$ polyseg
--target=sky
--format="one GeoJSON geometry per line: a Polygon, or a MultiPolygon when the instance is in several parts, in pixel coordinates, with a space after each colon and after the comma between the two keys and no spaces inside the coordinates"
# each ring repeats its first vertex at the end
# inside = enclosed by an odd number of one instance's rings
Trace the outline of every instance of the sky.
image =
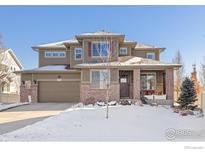
{"type": "Polygon", "coordinates": [[[202,62],[205,55],[205,6],[0,6],[0,34],[3,36],[5,47],[12,48],[15,53],[22,63],[25,69],[34,68],[38,66],[38,53],[32,50],[31,46],[74,38],[75,34],[80,34],[86,32],[91,32],[103,30],[125,34],[127,40],[134,40],[138,42],[167,48],[161,55],[161,61],[171,62],[177,50],[180,50],[184,60],[186,72],[188,76],[192,70],[192,64],[196,64],[198,70],[200,67],[200,63],[202,62]]]}

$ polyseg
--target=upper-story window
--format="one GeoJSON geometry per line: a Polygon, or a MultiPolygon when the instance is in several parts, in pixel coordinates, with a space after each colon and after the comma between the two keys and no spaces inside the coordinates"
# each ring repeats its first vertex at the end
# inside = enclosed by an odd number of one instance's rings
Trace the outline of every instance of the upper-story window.
{"type": "Polygon", "coordinates": [[[146,58],[149,59],[155,59],[155,53],[153,52],[149,52],[147,53],[146,54],[146,58]]]}
{"type": "Polygon", "coordinates": [[[75,60],[81,60],[82,58],[82,48],[75,48],[75,60]]]}
{"type": "Polygon", "coordinates": [[[107,42],[103,41],[105,42],[92,42],[92,57],[107,57],[109,52],[110,44],[111,43],[107,42]]]}
{"type": "Polygon", "coordinates": [[[45,57],[48,58],[62,58],[66,57],[66,52],[64,51],[57,52],[53,51],[46,51],[45,53],[45,57]]]}
{"type": "Polygon", "coordinates": [[[120,55],[127,55],[128,53],[127,48],[120,48],[120,55]]]}

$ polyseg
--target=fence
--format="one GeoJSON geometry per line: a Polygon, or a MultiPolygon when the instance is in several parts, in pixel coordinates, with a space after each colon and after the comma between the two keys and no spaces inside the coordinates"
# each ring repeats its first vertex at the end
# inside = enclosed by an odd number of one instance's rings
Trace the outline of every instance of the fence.
{"type": "Polygon", "coordinates": [[[20,96],[18,94],[14,94],[0,93],[0,102],[3,103],[13,103],[21,101],[20,100],[20,96]]]}

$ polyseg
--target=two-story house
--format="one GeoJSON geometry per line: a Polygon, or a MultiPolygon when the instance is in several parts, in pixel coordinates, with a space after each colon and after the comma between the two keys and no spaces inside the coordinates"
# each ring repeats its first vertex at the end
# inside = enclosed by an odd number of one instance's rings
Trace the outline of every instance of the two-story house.
{"type": "Polygon", "coordinates": [[[166,99],[173,100],[174,77],[173,72],[176,69],[181,65],[162,62],[160,60],[160,54],[166,49],[164,48],[141,44],[137,42],[125,40],[125,35],[101,31],[99,32],[87,33],[76,35],[74,39],[64,41],[40,45],[32,47],[39,55],[39,67],[34,69],[21,71],[21,101],[23,102],[28,101],[28,97],[30,94],[32,102],[84,102],[90,98],[95,99],[95,101],[101,100],[105,100],[106,96],[106,89],[109,84],[109,100],[132,99],[140,99],[140,91],[143,91],[147,95],[157,94],[160,95],[166,95],[166,99]]]}
{"type": "Polygon", "coordinates": [[[0,102],[6,103],[10,103],[19,102],[20,100],[20,89],[19,89],[21,81],[20,80],[20,76],[15,74],[14,72],[17,71],[21,70],[23,67],[22,65],[16,56],[12,49],[8,48],[0,48],[0,102]]]}

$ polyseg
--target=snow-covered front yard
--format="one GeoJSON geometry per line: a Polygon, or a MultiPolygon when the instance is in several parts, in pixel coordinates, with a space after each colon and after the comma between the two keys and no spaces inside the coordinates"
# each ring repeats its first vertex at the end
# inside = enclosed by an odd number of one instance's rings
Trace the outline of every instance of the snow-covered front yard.
{"type": "Polygon", "coordinates": [[[91,106],[85,106],[77,107],[69,109],[62,113],[58,115],[44,120],[34,124],[10,133],[6,134],[0,136],[0,141],[170,141],[167,139],[171,139],[175,141],[200,141],[205,140],[205,118],[197,118],[194,116],[187,116],[183,117],[178,114],[174,113],[170,108],[162,106],[152,107],[148,105],[142,106],[134,105],[129,106],[113,106],[109,108],[110,115],[108,119],[105,118],[106,109],[105,107],[91,106]],[[176,134],[179,135],[181,131],[185,131],[185,134],[177,137],[176,134]],[[196,133],[200,131],[200,135],[196,133]],[[181,137],[185,137],[184,139],[181,137]]]}

